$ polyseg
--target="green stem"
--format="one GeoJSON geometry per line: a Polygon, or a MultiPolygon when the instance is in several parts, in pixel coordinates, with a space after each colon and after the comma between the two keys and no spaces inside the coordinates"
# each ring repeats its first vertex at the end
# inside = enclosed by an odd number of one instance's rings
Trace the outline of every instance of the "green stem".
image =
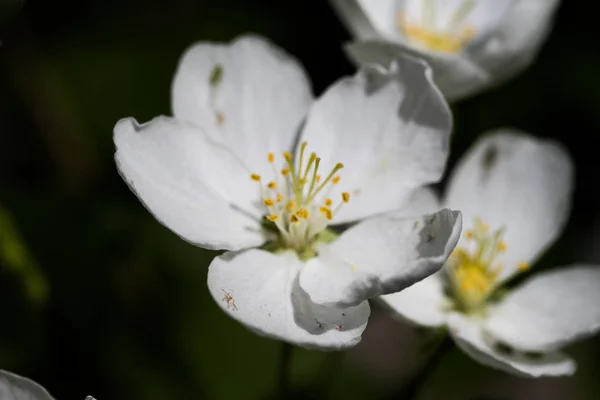
{"type": "Polygon", "coordinates": [[[449,335],[445,335],[444,337],[432,354],[424,367],[414,375],[408,384],[399,391],[393,394],[392,399],[412,400],[416,399],[425,384],[437,368],[444,357],[453,347],[453,342],[449,335]]]}
{"type": "Polygon", "coordinates": [[[278,373],[278,380],[280,399],[286,399],[290,391],[290,378],[293,346],[283,341],[280,353],[280,363],[278,373]]]}

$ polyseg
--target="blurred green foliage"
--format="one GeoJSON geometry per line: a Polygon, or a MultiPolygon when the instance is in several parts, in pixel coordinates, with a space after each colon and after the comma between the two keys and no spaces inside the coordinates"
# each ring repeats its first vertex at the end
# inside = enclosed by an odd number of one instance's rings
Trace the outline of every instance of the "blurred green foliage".
{"type": "MultiPolygon", "coordinates": [[[[0,212],[0,310],[5,321],[0,332],[0,367],[32,378],[45,386],[58,399],[82,399],[90,393],[100,400],[186,398],[232,399],[272,399],[278,367],[279,343],[256,336],[218,310],[206,288],[206,268],[214,254],[186,244],[154,220],[122,182],[113,163],[112,127],[119,118],[133,116],[142,122],[160,114],[169,114],[170,83],[179,55],[196,40],[223,41],[249,31],[263,34],[299,58],[313,80],[315,94],[341,76],[354,73],[339,46],[349,38],[326,1],[286,2],[234,0],[115,1],[30,0],[16,17],[17,0],[1,3],[3,41],[0,57],[0,202],[5,206],[0,212]]],[[[596,195],[600,117],[600,54],[597,46],[598,28],[591,6],[565,2],[558,16],[556,28],[534,67],[504,86],[454,106],[456,125],[451,166],[482,131],[502,126],[513,126],[562,141],[576,160],[578,172],[573,217],[563,238],[540,263],[541,268],[593,259],[586,252],[595,228],[591,216],[599,206],[596,195]]],[[[373,369],[355,356],[332,362],[336,357],[324,353],[295,350],[292,381],[299,398],[375,398],[387,387],[374,377],[373,369]]],[[[486,394],[487,386],[497,398],[525,398],[514,394],[531,383],[479,367],[457,351],[446,360],[425,391],[425,397],[450,399],[486,394]]],[[[540,380],[531,385],[535,397],[551,389],[571,398],[594,399],[600,394],[598,348],[594,341],[575,348],[582,370],[574,380],[540,380]]],[[[385,356],[401,359],[414,348],[385,356]]]]}

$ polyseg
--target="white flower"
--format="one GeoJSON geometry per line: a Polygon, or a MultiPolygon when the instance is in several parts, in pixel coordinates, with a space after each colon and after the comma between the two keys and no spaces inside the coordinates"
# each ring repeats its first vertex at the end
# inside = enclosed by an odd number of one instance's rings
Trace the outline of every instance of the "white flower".
{"type": "Polygon", "coordinates": [[[427,60],[432,66],[436,82],[448,100],[455,100],[475,94],[509,79],[531,64],[549,33],[559,0],[332,0],[335,7],[357,40],[346,47],[349,57],[358,64],[379,63],[385,65],[402,53],[408,53],[427,60]]]}
{"type": "Polygon", "coordinates": [[[174,78],[172,104],[175,118],[159,117],[143,125],[128,117],[115,125],[116,162],[124,179],[157,220],[186,240],[203,248],[231,250],[211,262],[208,275],[209,290],[223,310],[258,333],[308,347],[341,348],[357,344],[369,316],[368,298],[400,290],[440,269],[458,240],[461,223],[460,213],[446,209],[425,217],[411,218],[376,216],[406,205],[414,188],[439,179],[444,169],[452,120],[447,104],[432,82],[428,68],[422,62],[403,58],[389,71],[372,67],[335,83],[314,102],[305,73],[294,59],[264,39],[246,35],[229,44],[197,43],[184,54],[174,78]],[[350,223],[369,216],[375,217],[348,229],[338,240],[328,225],[350,223]]]}
{"type": "MultiPolygon", "coordinates": [[[[466,222],[463,237],[441,271],[403,291],[382,297],[401,316],[419,325],[430,327],[447,326],[456,343],[473,358],[487,365],[518,374],[533,376],[573,374],[575,362],[558,350],[569,343],[595,333],[600,327],[600,266],[573,266],[536,274],[510,291],[503,287],[508,280],[527,269],[558,237],[568,217],[572,192],[573,169],[571,161],[565,150],[554,142],[537,140],[521,132],[497,131],[479,140],[458,165],[451,178],[443,204],[461,209],[466,222]]],[[[439,206],[430,192],[421,192],[418,213],[422,213],[428,202],[430,210],[439,206]]]]}

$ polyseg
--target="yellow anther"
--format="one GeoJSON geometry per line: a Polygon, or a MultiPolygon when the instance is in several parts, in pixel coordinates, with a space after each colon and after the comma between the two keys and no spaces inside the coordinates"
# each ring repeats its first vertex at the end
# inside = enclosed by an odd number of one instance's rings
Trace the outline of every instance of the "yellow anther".
{"type": "Polygon", "coordinates": [[[331,198],[326,198],[325,201],[325,205],[329,207],[332,205],[332,201],[331,198]]]}
{"type": "Polygon", "coordinates": [[[296,214],[299,218],[308,219],[309,217],[309,213],[307,209],[301,208],[296,213],[296,214]]]}
{"type": "Polygon", "coordinates": [[[284,152],[283,155],[284,159],[289,162],[292,161],[293,158],[292,154],[288,152],[284,152]]]}
{"type": "Polygon", "coordinates": [[[294,214],[293,213],[290,217],[290,221],[291,223],[295,223],[299,222],[299,217],[294,214]]]}
{"type": "Polygon", "coordinates": [[[350,198],[350,193],[346,192],[343,192],[342,195],[342,199],[344,203],[348,203],[350,198]]]}
{"type": "Polygon", "coordinates": [[[266,218],[270,221],[274,222],[278,220],[278,215],[274,214],[270,214],[272,215],[267,215],[266,218]]]}
{"type": "Polygon", "coordinates": [[[270,207],[272,207],[274,204],[274,200],[269,198],[265,199],[264,198],[264,202],[265,206],[270,207]]]}
{"type": "Polygon", "coordinates": [[[320,212],[325,215],[328,220],[330,220],[333,218],[333,214],[331,210],[332,209],[330,209],[326,207],[320,207],[320,212]]]}
{"type": "Polygon", "coordinates": [[[519,271],[523,272],[529,269],[529,263],[525,262],[520,262],[519,261],[518,266],[519,271]]]}
{"type": "Polygon", "coordinates": [[[332,180],[333,185],[334,184],[338,184],[341,179],[341,176],[337,175],[339,176],[335,176],[332,180]]]}
{"type": "Polygon", "coordinates": [[[270,189],[275,189],[277,188],[277,184],[276,183],[272,181],[273,182],[269,182],[267,186],[270,189]]]}
{"type": "Polygon", "coordinates": [[[307,181],[305,180],[307,179],[302,178],[300,179],[299,180],[299,184],[301,185],[305,185],[307,181]]]}
{"type": "Polygon", "coordinates": [[[259,182],[261,180],[261,176],[257,174],[251,174],[250,176],[253,181],[259,182]]]}
{"type": "Polygon", "coordinates": [[[276,201],[279,203],[284,200],[283,194],[282,196],[279,192],[276,197],[276,201]]]}
{"type": "Polygon", "coordinates": [[[224,112],[218,111],[216,113],[216,120],[218,125],[222,125],[225,121],[225,117],[223,113],[224,112]]]}
{"type": "Polygon", "coordinates": [[[315,178],[317,183],[319,183],[321,179],[321,175],[319,175],[317,174],[315,178]]]}
{"type": "Polygon", "coordinates": [[[501,241],[497,244],[497,250],[500,252],[504,252],[506,251],[508,247],[506,243],[507,242],[501,241]]]}
{"type": "Polygon", "coordinates": [[[294,200],[290,200],[286,205],[286,210],[290,213],[291,213],[295,210],[297,205],[295,201],[294,200]]]}
{"type": "Polygon", "coordinates": [[[268,154],[268,162],[270,163],[274,163],[275,159],[275,157],[274,153],[270,152],[268,154]]]}
{"type": "Polygon", "coordinates": [[[488,232],[490,228],[488,224],[482,222],[480,225],[481,230],[484,232],[488,232]]]}
{"type": "Polygon", "coordinates": [[[286,167],[285,169],[284,167],[281,171],[281,173],[283,176],[287,176],[289,174],[290,170],[290,169],[286,167]]]}
{"type": "Polygon", "coordinates": [[[353,271],[357,271],[358,269],[359,268],[355,265],[353,265],[352,268],[353,271]]]}
{"type": "Polygon", "coordinates": [[[465,232],[464,237],[467,239],[472,239],[474,236],[473,232],[469,230],[465,232]]]}

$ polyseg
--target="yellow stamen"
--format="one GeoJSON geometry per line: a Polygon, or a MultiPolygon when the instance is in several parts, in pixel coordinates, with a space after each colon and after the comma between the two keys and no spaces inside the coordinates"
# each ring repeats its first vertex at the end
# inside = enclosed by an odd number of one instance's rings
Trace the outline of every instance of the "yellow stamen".
{"type": "Polygon", "coordinates": [[[497,244],[497,250],[500,252],[504,252],[506,251],[508,247],[506,243],[507,242],[501,241],[497,244]]]}
{"type": "Polygon", "coordinates": [[[277,185],[275,182],[269,182],[267,186],[270,189],[276,189],[277,185]]]}
{"type": "Polygon", "coordinates": [[[274,204],[274,200],[269,198],[265,198],[267,199],[264,199],[264,202],[265,206],[270,207],[272,207],[274,204]]]}
{"type": "Polygon", "coordinates": [[[341,176],[337,175],[339,176],[334,177],[332,181],[333,184],[338,184],[341,179],[341,176]]]}
{"type": "Polygon", "coordinates": [[[296,208],[297,205],[295,201],[291,200],[286,204],[286,211],[287,209],[288,213],[292,213],[296,208]]]}
{"type": "Polygon", "coordinates": [[[274,214],[270,214],[272,215],[267,215],[266,218],[270,221],[274,222],[278,220],[278,215],[274,214]]]}
{"type": "Polygon", "coordinates": [[[520,262],[518,265],[518,267],[519,271],[524,272],[528,270],[529,268],[529,263],[525,262],[520,262]]]}
{"type": "Polygon", "coordinates": [[[253,181],[259,182],[261,180],[261,176],[257,174],[251,174],[250,176],[253,181]]]}
{"type": "Polygon", "coordinates": [[[465,236],[466,239],[472,239],[474,236],[473,232],[469,230],[470,231],[466,231],[464,236],[465,236]]]}
{"type": "Polygon", "coordinates": [[[276,197],[276,200],[279,204],[282,200],[283,201],[284,198],[282,194],[278,193],[276,197]]]}
{"type": "Polygon", "coordinates": [[[329,207],[332,205],[332,201],[331,198],[326,198],[325,201],[325,205],[329,207]]]}
{"type": "Polygon", "coordinates": [[[343,192],[342,195],[342,199],[344,203],[348,203],[350,198],[350,193],[346,192],[343,192]]]}
{"type": "Polygon", "coordinates": [[[290,217],[290,221],[291,223],[295,223],[299,222],[299,217],[294,214],[293,213],[290,217]]]}
{"type": "Polygon", "coordinates": [[[309,213],[307,209],[301,208],[296,213],[296,214],[299,218],[308,219],[309,217],[309,213]]]}
{"type": "Polygon", "coordinates": [[[270,152],[268,154],[268,162],[270,163],[274,163],[275,159],[275,157],[274,153],[270,152]]]}
{"type": "Polygon", "coordinates": [[[290,169],[286,167],[285,169],[284,167],[281,171],[281,173],[283,176],[287,176],[289,174],[290,170],[290,169]]]}
{"type": "Polygon", "coordinates": [[[317,174],[316,177],[316,182],[319,183],[321,179],[321,175],[317,174]]]}
{"type": "Polygon", "coordinates": [[[288,162],[290,162],[294,159],[293,158],[292,154],[288,152],[284,152],[283,155],[284,159],[288,162]]]}
{"type": "Polygon", "coordinates": [[[324,214],[328,220],[331,220],[333,218],[333,214],[331,210],[332,209],[330,209],[326,207],[321,207],[320,210],[320,212],[324,214]]]}

